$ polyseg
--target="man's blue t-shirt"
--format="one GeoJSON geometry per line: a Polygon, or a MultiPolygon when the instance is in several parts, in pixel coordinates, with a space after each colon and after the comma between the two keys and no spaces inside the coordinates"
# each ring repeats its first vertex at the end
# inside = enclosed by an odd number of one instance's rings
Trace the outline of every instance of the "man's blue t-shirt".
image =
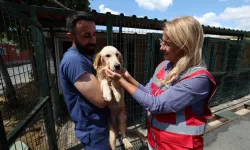
{"type": "Polygon", "coordinates": [[[98,140],[102,140],[102,138],[106,138],[109,132],[108,129],[108,107],[100,108],[96,106],[90,102],[75,88],[74,84],[80,76],[86,73],[90,73],[95,74],[95,70],[91,61],[80,53],[74,47],[70,47],[64,55],[61,61],[60,66],[60,79],[63,92],[67,107],[70,114],[71,118],[75,123],[75,133],[76,135],[82,143],[87,143],[98,140]]]}

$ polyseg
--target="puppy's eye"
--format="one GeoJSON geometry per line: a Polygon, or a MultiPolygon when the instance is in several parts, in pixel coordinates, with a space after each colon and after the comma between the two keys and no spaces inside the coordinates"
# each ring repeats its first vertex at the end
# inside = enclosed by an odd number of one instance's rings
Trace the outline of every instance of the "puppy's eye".
{"type": "Polygon", "coordinates": [[[107,53],[106,57],[110,57],[109,53],[108,55],[107,53]]]}
{"type": "Polygon", "coordinates": [[[119,55],[117,52],[116,54],[117,58],[119,55]]]}

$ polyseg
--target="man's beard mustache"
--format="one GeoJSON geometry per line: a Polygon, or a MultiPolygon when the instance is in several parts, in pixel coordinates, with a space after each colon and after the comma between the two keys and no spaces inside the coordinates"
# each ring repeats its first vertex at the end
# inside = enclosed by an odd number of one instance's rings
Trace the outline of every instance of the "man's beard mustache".
{"type": "Polygon", "coordinates": [[[76,40],[75,42],[78,52],[85,56],[93,56],[95,53],[95,44],[89,44],[85,45],[85,46],[80,43],[80,42],[76,40]],[[94,47],[92,48],[86,48],[88,47],[94,47]]]}

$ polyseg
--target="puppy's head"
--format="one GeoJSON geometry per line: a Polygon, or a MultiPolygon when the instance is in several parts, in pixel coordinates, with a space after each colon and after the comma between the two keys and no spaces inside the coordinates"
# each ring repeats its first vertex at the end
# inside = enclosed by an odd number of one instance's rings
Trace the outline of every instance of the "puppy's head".
{"type": "Polygon", "coordinates": [[[120,69],[123,63],[123,59],[121,54],[115,47],[111,46],[105,46],[96,56],[94,63],[94,68],[96,69],[108,66],[110,66],[110,69],[114,71],[120,69]]]}

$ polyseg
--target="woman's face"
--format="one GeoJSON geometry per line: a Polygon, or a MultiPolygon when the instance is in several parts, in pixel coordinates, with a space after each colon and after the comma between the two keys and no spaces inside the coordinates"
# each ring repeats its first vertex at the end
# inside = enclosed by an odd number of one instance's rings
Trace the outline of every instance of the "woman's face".
{"type": "Polygon", "coordinates": [[[164,51],[164,59],[169,61],[173,63],[177,63],[179,59],[183,56],[183,54],[181,50],[179,50],[179,48],[172,43],[166,35],[163,35],[162,38],[160,49],[160,50],[164,51]]]}

